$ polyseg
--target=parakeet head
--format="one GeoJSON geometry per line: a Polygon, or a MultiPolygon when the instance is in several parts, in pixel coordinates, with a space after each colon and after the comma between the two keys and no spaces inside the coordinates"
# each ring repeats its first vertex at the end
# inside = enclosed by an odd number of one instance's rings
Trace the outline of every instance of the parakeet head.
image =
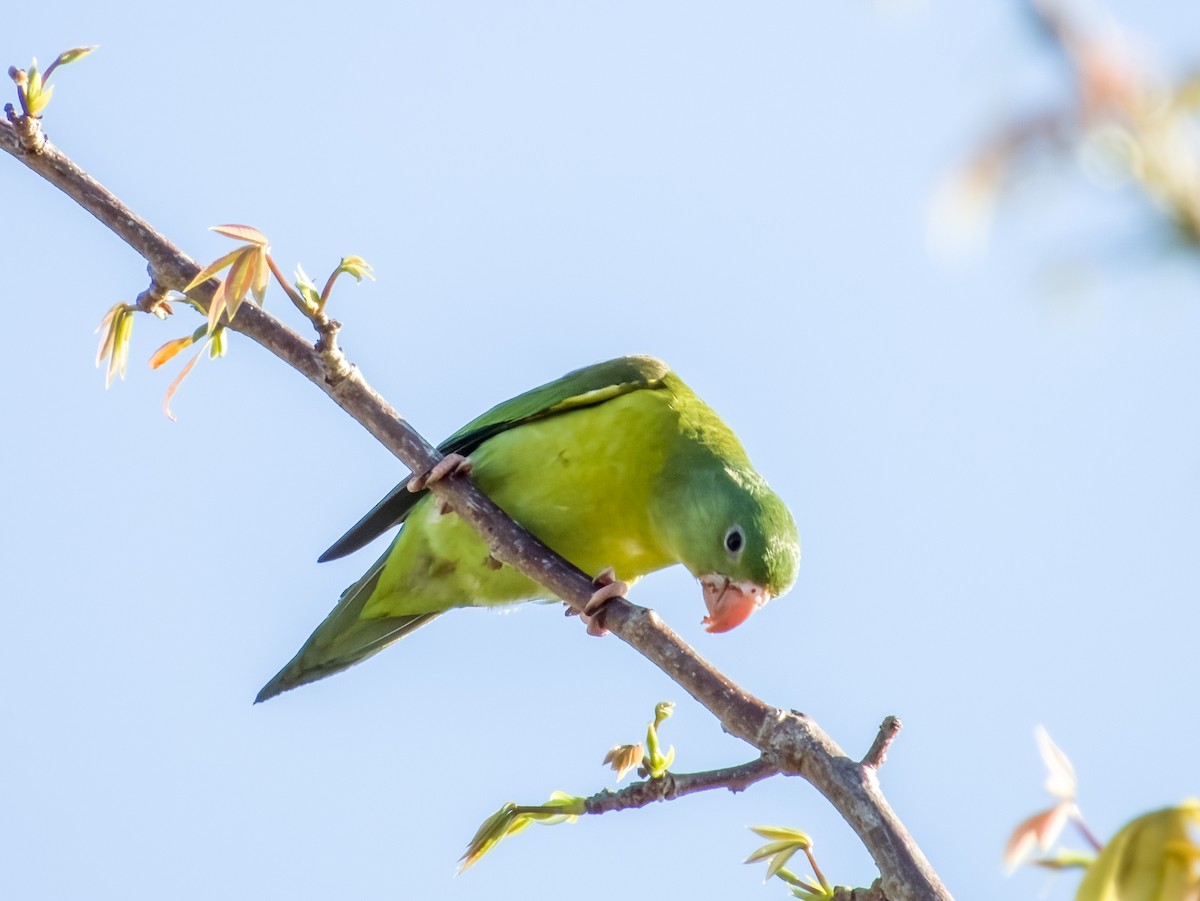
{"type": "Polygon", "coordinates": [[[675,547],[681,562],[700,580],[708,613],[703,621],[709,632],[717,633],[732,630],[773,597],[786,593],[796,580],[800,556],[800,546],[795,520],[783,502],[753,469],[714,461],[716,465],[693,468],[675,482],[672,522],[675,532],[675,547]]]}

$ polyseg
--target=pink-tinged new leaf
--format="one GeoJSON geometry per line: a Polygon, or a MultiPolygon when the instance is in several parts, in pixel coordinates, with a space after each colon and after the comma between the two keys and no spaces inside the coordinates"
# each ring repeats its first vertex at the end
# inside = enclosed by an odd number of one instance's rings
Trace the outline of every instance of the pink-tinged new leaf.
{"type": "Polygon", "coordinates": [[[174,395],[184,380],[201,357],[203,353],[202,347],[188,362],[172,382],[168,388],[163,400],[163,411],[173,422],[177,419],[170,408],[170,403],[174,395]]]}
{"type": "Polygon", "coordinates": [[[254,268],[257,251],[257,246],[250,246],[242,249],[234,260],[224,281],[225,304],[228,310],[228,315],[230,322],[234,318],[239,307],[255,280],[254,268]]]}
{"type": "Polygon", "coordinates": [[[222,280],[215,291],[211,300],[208,312],[208,328],[209,332],[215,330],[226,307],[226,292],[225,288],[226,282],[222,280]]]}
{"type": "Polygon", "coordinates": [[[1036,846],[1044,852],[1057,840],[1069,818],[1075,809],[1074,802],[1063,801],[1049,809],[1035,814],[1021,823],[1015,828],[1006,845],[1003,861],[1010,873],[1031,854],[1036,846]]]}
{"type": "Polygon", "coordinates": [[[1046,789],[1052,796],[1064,800],[1075,800],[1077,787],[1075,774],[1071,763],[1065,754],[1050,738],[1045,728],[1039,725],[1034,732],[1042,759],[1047,769],[1046,789]]]}
{"type": "Polygon", "coordinates": [[[95,364],[98,368],[109,357],[112,352],[114,339],[114,329],[110,326],[106,326],[98,347],[95,364]]]}
{"type": "Polygon", "coordinates": [[[243,249],[239,248],[226,254],[202,269],[190,283],[182,290],[185,295],[226,267],[230,265],[243,249]]]}
{"type": "Polygon", "coordinates": [[[254,271],[254,278],[250,290],[260,307],[264,304],[266,291],[270,275],[270,270],[266,246],[259,246],[257,250],[254,271]]]}
{"type": "Polygon", "coordinates": [[[644,754],[643,748],[640,744],[632,745],[613,746],[606,754],[602,763],[609,765],[616,773],[616,779],[619,783],[629,771],[642,763],[644,754]]]}
{"type": "Polygon", "coordinates": [[[156,369],[175,357],[178,353],[192,345],[195,339],[191,336],[175,339],[165,343],[154,352],[149,361],[150,368],[156,369]]]}
{"type": "Polygon", "coordinates": [[[210,227],[212,231],[228,237],[264,247],[269,244],[268,238],[258,230],[249,226],[237,224],[228,224],[210,227]]]}

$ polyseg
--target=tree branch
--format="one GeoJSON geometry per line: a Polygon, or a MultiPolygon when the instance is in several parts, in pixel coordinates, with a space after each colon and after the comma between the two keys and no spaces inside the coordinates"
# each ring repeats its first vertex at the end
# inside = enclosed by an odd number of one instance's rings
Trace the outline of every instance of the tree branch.
{"type": "MultiPolygon", "coordinates": [[[[925,901],[952,898],[881,793],[873,771],[850,759],[807,715],[776,709],[741,689],[703,659],[651,611],[618,599],[605,606],[605,626],[655,664],[719,719],[725,730],[755,746],[778,772],[802,775],[835,806],[863,841],[879,868],[884,895],[892,901],[925,901]]],[[[414,472],[424,472],[439,459],[437,452],[374,391],[355,367],[329,366],[315,348],[260,307],[245,302],[229,327],[258,343],[307,377],[414,472]]],[[[37,152],[25,150],[14,125],[0,121],[0,146],[71,197],[148,261],[154,286],[179,291],[200,271],[198,265],[47,141],[37,152]]],[[[494,557],[533,579],[579,611],[594,591],[591,578],[526,532],[461,475],[452,475],[430,487],[485,538],[494,557]]],[[[215,283],[211,281],[196,292],[203,300],[215,283]]]]}
{"type": "Polygon", "coordinates": [[[877,769],[886,761],[886,754],[891,743],[899,733],[902,727],[901,721],[896,716],[888,716],[883,720],[877,735],[861,763],[864,768],[877,769]]]}

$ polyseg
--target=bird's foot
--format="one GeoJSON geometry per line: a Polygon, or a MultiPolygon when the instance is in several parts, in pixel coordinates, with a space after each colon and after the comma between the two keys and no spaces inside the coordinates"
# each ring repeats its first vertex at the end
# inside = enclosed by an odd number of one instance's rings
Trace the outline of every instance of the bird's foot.
{"type": "Polygon", "coordinates": [[[603,625],[603,607],[611,598],[624,597],[629,591],[628,583],[616,579],[614,569],[608,566],[593,579],[593,585],[596,589],[586,603],[580,614],[581,620],[586,624],[589,635],[602,636],[608,631],[603,625]]]}
{"type": "Polygon", "coordinates": [[[406,486],[408,491],[414,493],[420,492],[430,485],[456,473],[466,475],[471,472],[472,466],[470,460],[460,454],[452,452],[446,455],[427,471],[410,479],[406,486]]]}

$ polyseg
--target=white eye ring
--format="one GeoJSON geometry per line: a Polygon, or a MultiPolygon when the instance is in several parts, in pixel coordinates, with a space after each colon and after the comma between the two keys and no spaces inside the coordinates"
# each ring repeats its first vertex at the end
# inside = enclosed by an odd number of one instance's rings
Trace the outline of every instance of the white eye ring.
{"type": "Polygon", "coordinates": [[[735,524],[728,529],[724,538],[724,547],[729,554],[736,556],[740,554],[745,545],[745,537],[744,532],[741,526],[735,524]]]}

